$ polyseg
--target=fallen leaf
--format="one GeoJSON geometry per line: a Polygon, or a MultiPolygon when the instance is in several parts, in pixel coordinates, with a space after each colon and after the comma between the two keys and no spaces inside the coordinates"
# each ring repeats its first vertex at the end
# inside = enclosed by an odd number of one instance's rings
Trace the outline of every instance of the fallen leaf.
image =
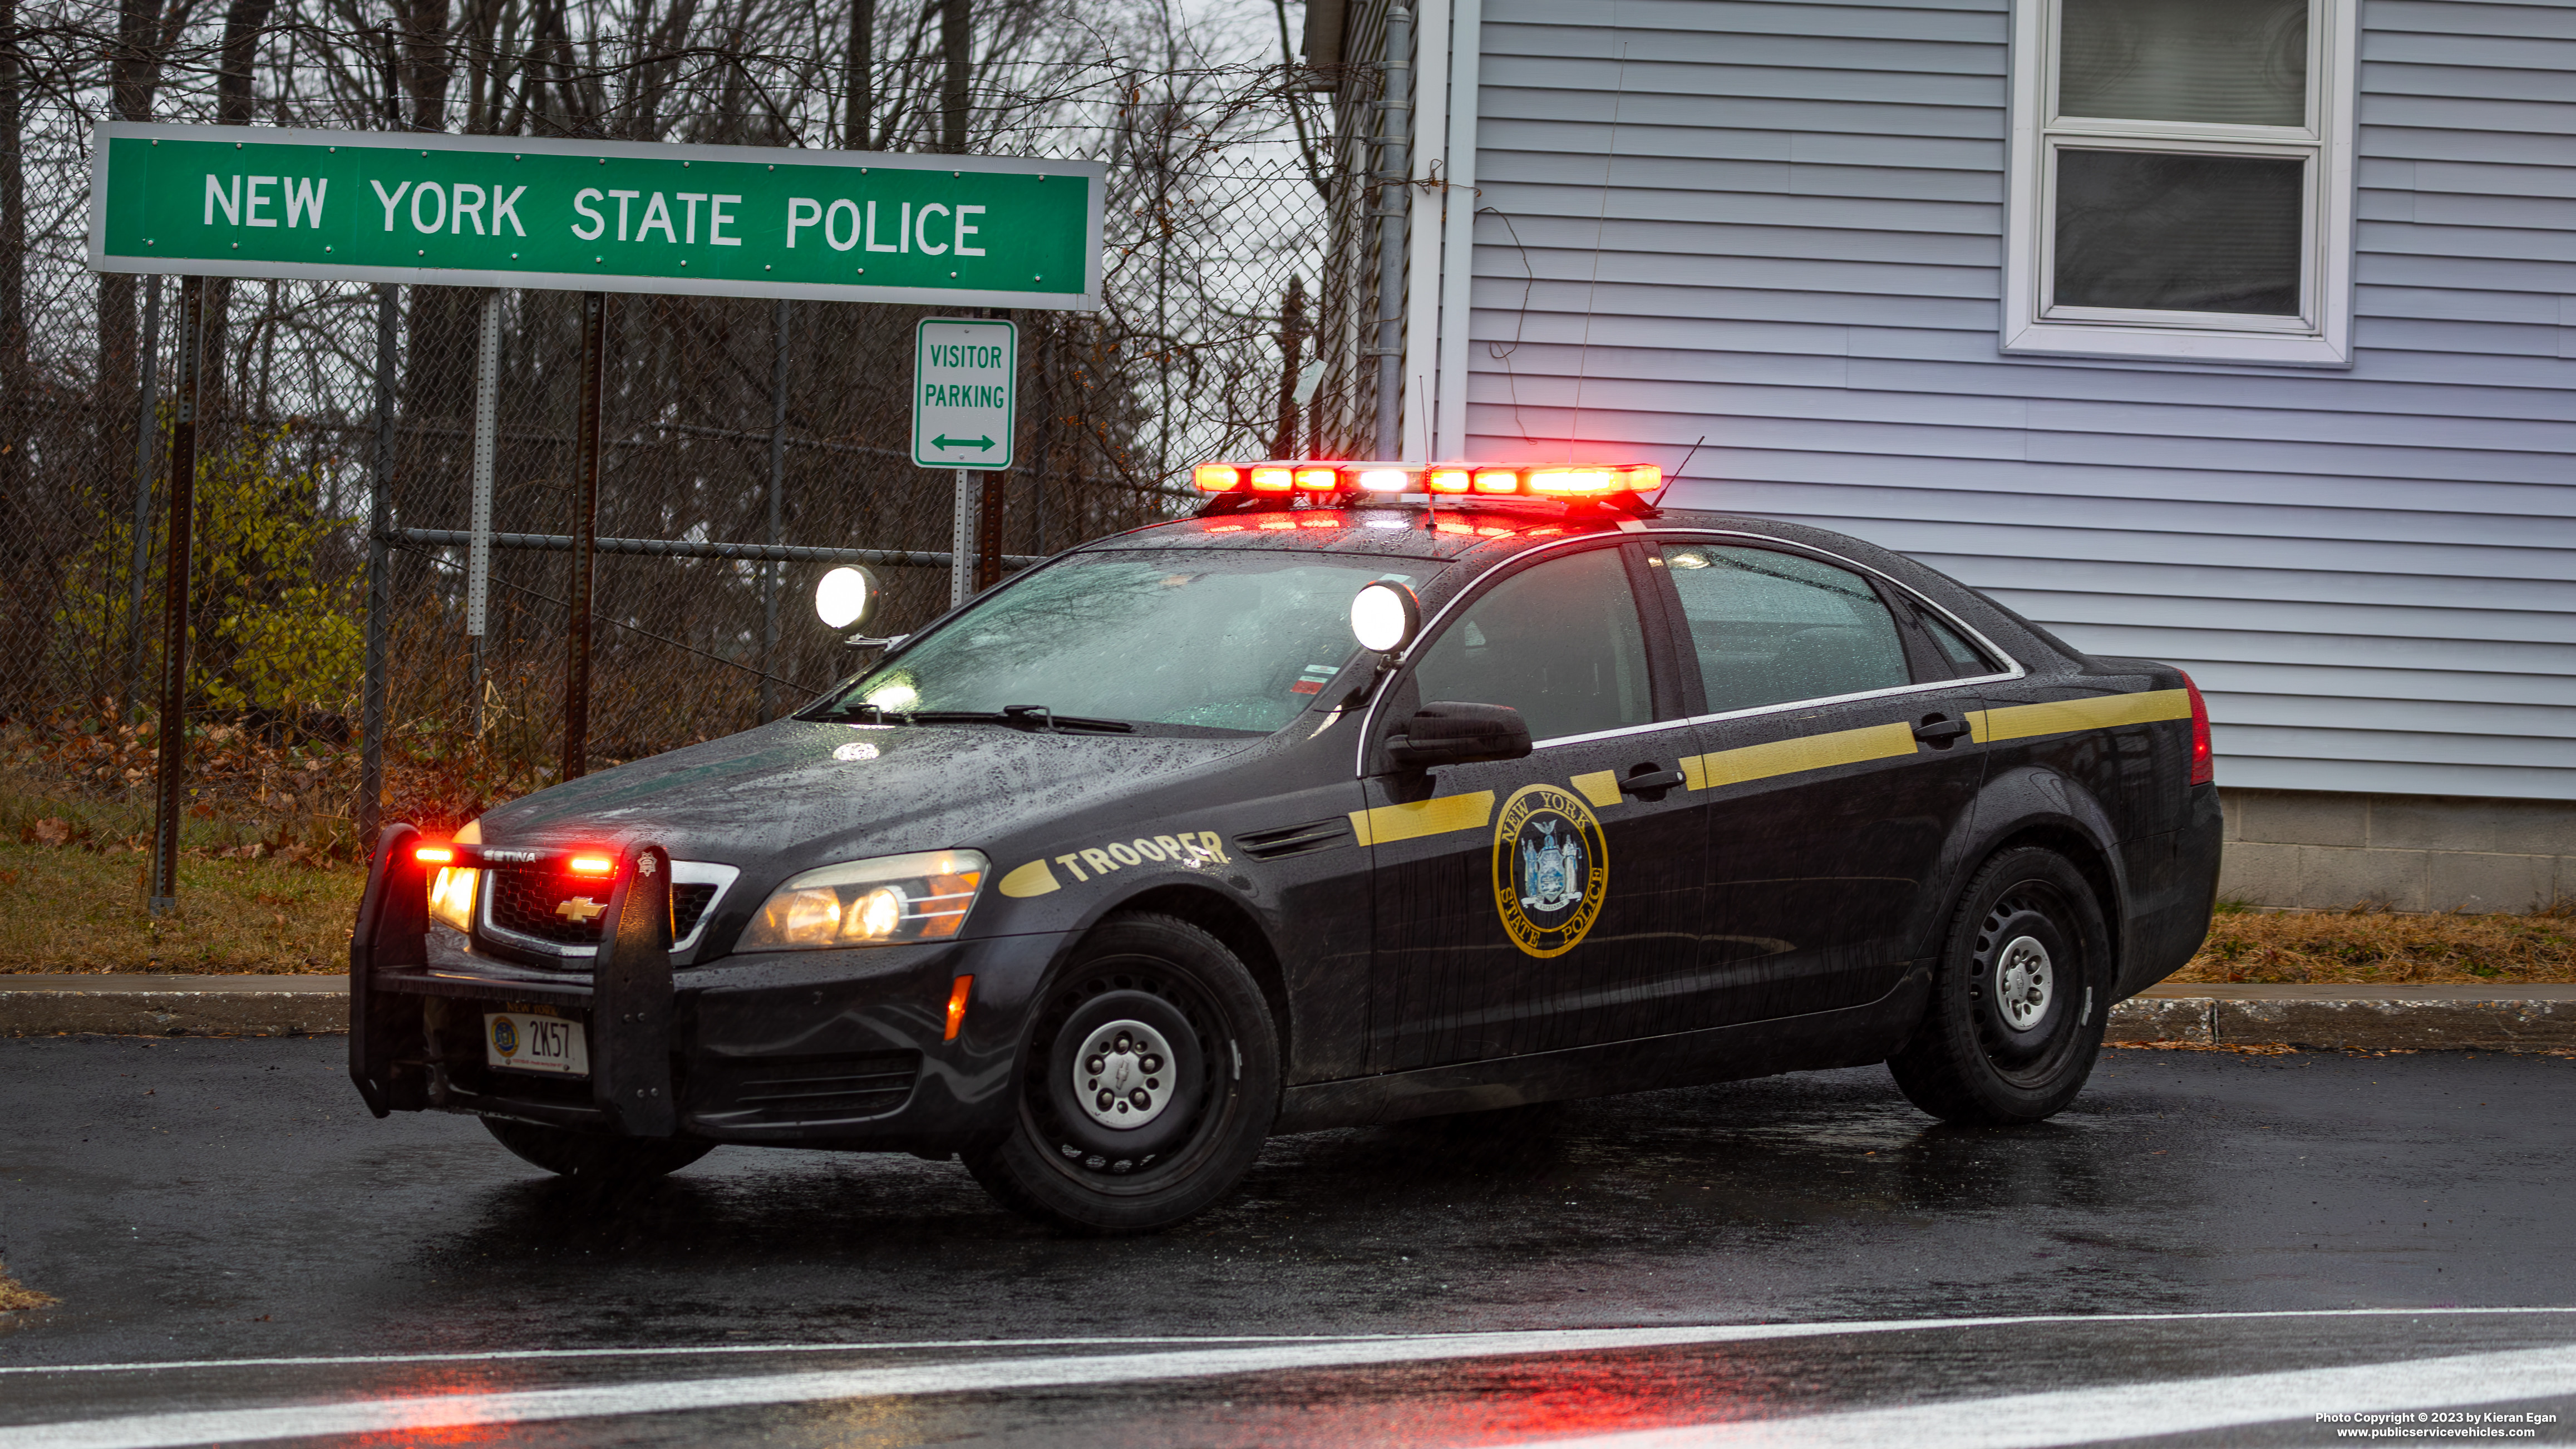
{"type": "Polygon", "coordinates": [[[73,829],[68,821],[55,817],[47,817],[36,821],[22,830],[22,838],[28,842],[49,847],[59,847],[70,843],[73,829]]]}

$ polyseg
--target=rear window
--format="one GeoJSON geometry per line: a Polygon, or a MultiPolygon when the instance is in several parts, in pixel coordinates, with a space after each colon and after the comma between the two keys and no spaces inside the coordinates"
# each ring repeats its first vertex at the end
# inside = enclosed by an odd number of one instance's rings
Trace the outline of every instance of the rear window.
{"type": "Polygon", "coordinates": [[[1681,600],[1712,714],[1901,687],[1912,683],[1894,618],[1865,579],[1847,569],[1798,555],[1758,548],[1693,544],[1663,548],[1665,565],[1681,600]]]}

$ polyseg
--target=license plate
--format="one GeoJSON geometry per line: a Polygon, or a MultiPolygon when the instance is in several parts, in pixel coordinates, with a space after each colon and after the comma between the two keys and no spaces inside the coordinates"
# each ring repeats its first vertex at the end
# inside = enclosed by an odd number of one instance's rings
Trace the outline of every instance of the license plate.
{"type": "Polygon", "coordinates": [[[513,1012],[485,1014],[487,1062],[489,1066],[572,1076],[588,1076],[589,1070],[584,1026],[579,1022],[550,1016],[513,1012]]]}

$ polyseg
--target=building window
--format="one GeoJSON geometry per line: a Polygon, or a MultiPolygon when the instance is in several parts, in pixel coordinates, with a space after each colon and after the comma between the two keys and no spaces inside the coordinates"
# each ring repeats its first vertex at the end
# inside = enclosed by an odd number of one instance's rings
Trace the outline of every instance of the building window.
{"type": "Polygon", "coordinates": [[[2005,351],[2320,366],[2349,365],[2352,126],[2358,0],[2021,0],[2017,7],[2010,201],[2002,332],[2005,351]]]}

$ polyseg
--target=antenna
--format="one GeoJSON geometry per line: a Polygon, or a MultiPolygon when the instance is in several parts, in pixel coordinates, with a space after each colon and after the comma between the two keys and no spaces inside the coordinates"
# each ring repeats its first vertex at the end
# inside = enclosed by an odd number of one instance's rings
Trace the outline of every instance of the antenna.
{"type": "Polygon", "coordinates": [[[1612,171],[1616,157],[1616,138],[1624,95],[1624,69],[1629,47],[1624,40],[1619,47],[1614,84],[1614,107],[1608,146],[1605,151],[1604,172],[1590,279],[1588,285],[1582,337],[1578,354],[1578,373],[1572,420],[1568,430],[1566,460],[1571,464],[1580,428],[1584,385],[1588,369],[1589,337],[1594,311],[1612,171]]]}

